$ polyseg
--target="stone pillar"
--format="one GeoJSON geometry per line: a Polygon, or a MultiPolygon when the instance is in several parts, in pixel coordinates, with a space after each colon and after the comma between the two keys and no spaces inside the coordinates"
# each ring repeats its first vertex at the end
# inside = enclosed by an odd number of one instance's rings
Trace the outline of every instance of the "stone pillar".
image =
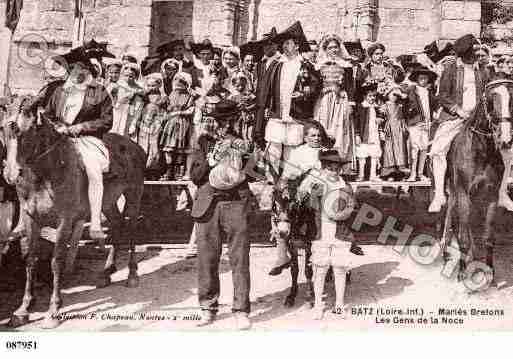
{"type": "Polygon", "coordinates": [[[0,52],[0,95],[7,95],[8,91],[7,92],[8,72],[8,65],[10,49],[11,37],[11,32],[8,28],[4,26],[5,22],[5,12],[6,0],[0,0],[0,47],[3,51],[0,52]]]}
{"type": "Polygon", "coordinates": [[[454,40],[466,34],[471,33],[479,37],[481,29],[481,0],[440,0],[441,11],[440,32],[440,40],[454,40]]]}
{"type": "Polygon", "coordinates": [[[376,23],[378,7],[378,0],[357,0],[353,12],[353,19],[354,37],[358,38],[365,42],[371,42],[376,40],[376,30],[377,32],[376,23]]]}

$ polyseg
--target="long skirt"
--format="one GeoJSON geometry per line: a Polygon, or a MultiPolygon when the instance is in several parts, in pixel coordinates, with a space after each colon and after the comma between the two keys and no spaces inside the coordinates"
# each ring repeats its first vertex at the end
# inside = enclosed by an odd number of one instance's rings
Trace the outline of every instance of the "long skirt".
{"type": "Polygon", "coordinates": [[[385,175],[400,170],[406,169],[407,165],[407,145],[405,139],[405,130],[403,125],[398,119],[390,118],[387,123],[385,129],[385,141],[383,149],[383,167],[382,174],[385,175]]]}
{"type": "Polygon", "coordinates": [[[354,131],[353,124],[349,116],[349,107],[346,100],[342,99],[333,92],[328,92],[318,99],[314,109],[314,119],[322,125],[326,131],[328,136],[336,140],[333,148],[337,150],[343,159],[351,163],[350,169],[356,169],[356,164],[354,161],[354,131]]]}
{"type": "Polygon", "coordinates": [[[160,142],[161,148],[165,151],[183,151],[188,149],[189,147],[191,124],[192,120],[190,117],[182,116],[174,116],[167,119],[164,125],[161,135],[160,142]]]}
{"type": "Polygon", "coordinates": [[[159,115],[151,119],[142,119],[139,123],[136,131],[134,140],[141,146],[148,156],[146,166],[147,169],[159,169],[160,159],[159,143],[158,142],[160,132],[162,125],[162,119],[159,115]]]}

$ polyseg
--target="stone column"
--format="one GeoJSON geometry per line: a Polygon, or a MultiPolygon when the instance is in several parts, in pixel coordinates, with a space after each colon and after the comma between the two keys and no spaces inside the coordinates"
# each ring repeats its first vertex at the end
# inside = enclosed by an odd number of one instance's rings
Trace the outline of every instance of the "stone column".
{"type": "Polygon", "coordinates": [[[378,0],[357,0],[353,12],[353,19],[354,37],[361,39],[363,41],[376,41],[376,21],[378,9],[378,0]]]}

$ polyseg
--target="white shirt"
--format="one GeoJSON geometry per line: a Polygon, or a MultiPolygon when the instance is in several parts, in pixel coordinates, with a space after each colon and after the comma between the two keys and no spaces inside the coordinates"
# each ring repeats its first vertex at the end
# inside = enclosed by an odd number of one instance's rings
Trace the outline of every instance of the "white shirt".
{"type": "Polygon", "coordinates": [[[313,168],[320,169],[319,152],[320,148],[311,147],[307,144],[303,144],[293,149],[290,154],[288,161],[286,161],[284,170],[283,177],[289,179],[295,179],[305,173],[309,170],[313,168]]]}
{"type": "Polygon", "coordinates": [[[62,117],[65,122],[70,125],[74,122],[82,107],[84,102],[87,87],[92,83],[93,79],[90,75],[86,80],[79,84],[74,83],[69,79],[64,83],[63,88],[66,94],[62,113],[62,117]]]}
{"type": "Polygon", "coordinates": [[[476,105],[476,82],[474,68],[473,64],[467,65],[469,64],[464,64],[464,72],[463,70],[464,75],[463,80],[463,94],[462,109],[467,112],[473,111],[476,105]]]}
{"type": "Polygon", "coordinates": [[[291,103],[292,99],[292,95],[298,77],[301,64],[301,60],[300,56],[297,56],[293,59],[289,59],[284,56],[283,55],[282,60],[283,64],[281,72],[280,83],[280,98],[281,112],[282,120],[293,120],[290,116],[291,103]]]}
{"type": "Polygon", "coordinates": [[[418,94],[421,101],[421,104],[425,119],[428,121],[431,119],[430,107],[429,100],[429,90],[426,88],[417,85],[416,87],[417,93],[418,94]]]}

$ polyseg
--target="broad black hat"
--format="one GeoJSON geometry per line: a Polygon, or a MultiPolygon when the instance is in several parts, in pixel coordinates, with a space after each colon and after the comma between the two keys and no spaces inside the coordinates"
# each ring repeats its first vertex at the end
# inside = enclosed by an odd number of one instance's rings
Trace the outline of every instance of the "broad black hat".
{"type": "Polygon", "coordinates": [[[214,49],[212,42],[208,39],[206,39],[199,43],[190,43],[191,51],[196,55],[200,53],[200,52],[204,50],[208,50],[213,51],[214,49]]]}
{"type": "Polygon", "coordinates": [[[365,51],[360,40],[361,39],[358,39],[354,41],[347,41],[343,43],[343,44],[347,51],[351,56],[358,57],[365,57],[365,51]]]}
{"type": "Polygon", "coordinates": [[[340,155],[338,151],[339,150],[330,149],[326,150],[323,150],[319,152],[319,160],[322,162],[333,162],[342,164],[347,163],[352,161],[348,160],[344,160],[340,155]]]}
{"type": "Polygon", "coordinates": [[[420,66],[413,70],[409,78],[410,81],[417,82],[419,74],[420,75],[427,75],[429,78],[429,80],[432,84],[436,80],[438,76],[435,72],[424,66],[420,66]]]}
{"type": "Polygon", "coordinates": [[[177,46],[181,46],[185,47],[185,43],[183,39],[176,39],[171,41],[160,44],[156,49],[157,54],[168,54],[172,53],[177,46]]]}
{"type": "Polygon", "coordinates": [[[474,51],[474,45],[480,45],[480,41],[472,34],[468,34],[461,37],[455,41],[454,46],[454,50],[457,56],[460,57],[467,55],[470,52],[474,51]]]}
{"type": "Polygon", "coordinates": [[[217,121],[232,121],[239,112],[238,106],[235,101],[224,99],[222,99],[218,102],[213,104],[213,111],[208,114],[208,116],[212,117],[217,121]]]}
{"type": "Polygon", "coordinates": [[[296,41],[299,47],[299,52],[310,52],[311,50],[309,43],[304,33],[301,23],[298,21],[285,30],[276,35],[275,40],[278,44],[282,45],[286,40],[293,39],[296,41]]]}

